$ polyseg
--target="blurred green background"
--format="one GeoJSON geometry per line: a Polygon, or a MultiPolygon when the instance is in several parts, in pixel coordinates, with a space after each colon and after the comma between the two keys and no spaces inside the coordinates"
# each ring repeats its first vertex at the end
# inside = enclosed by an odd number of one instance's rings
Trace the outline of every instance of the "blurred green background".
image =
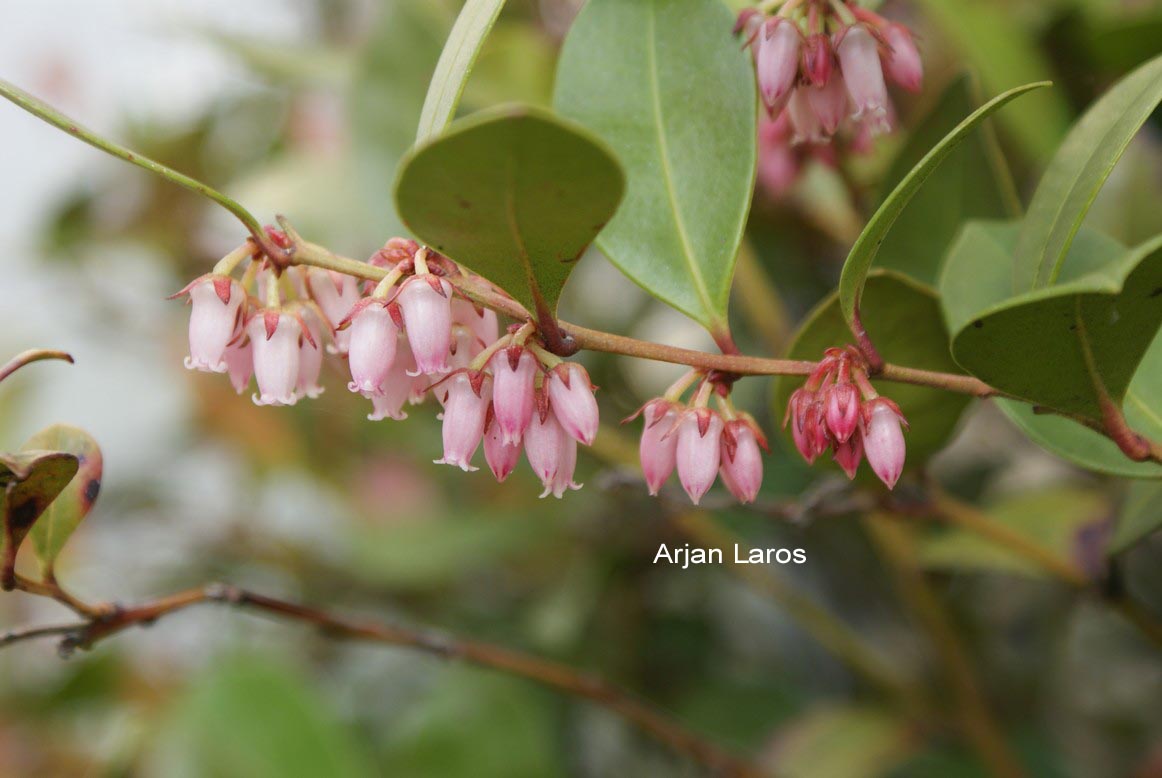
{"type": "MultiPolygon", "coordinates": [[[[0,112],[0,357],[34,346],[68,349],[78,364],[31,367],[0,388],[0,439],[12,449],[39,427],[60,420],[91,430],[106,451],[102,499],[57,566],[60,580],[87,597],[129,602],[218,579],[346,613],[435,627],[515,647],[600,673],[662,706],[715,743],[753,754],[785,776],[968,776],[988,774],[978,755],[945,726],[917,720],[820,641],[820,620],[837,619],[902,678],[957,717],[961,693],[915,591],[931,592],[981,696],[1030,774],[1048,776],[1158,775],[1162,768],[1162,653],[1092,593],[1079,593],[979,538],[920,520],[883,525],[859,513],[836,472],[810,471],[782,447],[765,380],[741,381],[735,396],[775,438],[760,505],[738,510],[716,491],[696,513],[675,490],[649,500],[634,468],[636,427],[615,424],[677,376],[675,368],[587,353],[607,427],[578,468],[584,491],[546,502],[524,466],[505,484],[427,464],[439,456],[439,424],[426,406],[401,423],[365,421],[368,408],[331,364],[324,396],[291,409],[259,409],[216,376],[184,372],[186,309],[165,299],[239,241],[236,224],[192,195],[100,155],[5,104],[0,112]],[[659,544],[735,543],[807,550],[808,564],[775,567],[718,565],[682,570],[651,564],[659,544]],[[923,579],[890,553],[901,526],[923,579]]],[[[339,643],[296,625],[211,607],[185,613],[61,662],[48,643],[25,643],[0,652],[0,776],[691,776],[704,774],[604,710],[512,678],[397,649],[339,643]]],[[[233,195],[265,220],[285,212],[305,236],[350,256],[365,257],[400,229],[389,198],[396,163],[410,143],[429,77],[459,5],[451,0],[200,0],[196,2],[8,0],[0,30],[0,73],[109,135],[233,195]]],[[[880,12],[917,29],[927,72],[924,93],[899,100],[902,130],[845,166],[848,188],[833,171],[813,166],[787,198],[756,195],[733,320],[744,352],[775,353],[794,322],[835,285],[841,261],[911,133],[968,65],[986,96],[1022,82],[1052,77],[1057,86],[1012,106],[995,127],[1023,198],[1075,116],[1120,75],[1162,50],[1162,4],[1125,0],[915,0],[881,3],[880,12]],[[751,292],[777,287],[781,307],[751,292]]],[[[933,479],[1072,564],[1123,587],[1156,619],[1162,618],[1162,538],[1112,535],[1128,512],[1145,526],[1162,508],[1162,490],[1081,472],[1032,446],[994,408],[977,406],[930,468],[933,479]]],[[[481,57],[463,102],[465,111],[513,98],[548,105],[556,52],[579,1],[510,0],[481,57]]],[[[649,298],[592,251],[565,290],[563,318],[676,345],[711,348],[699,327],[649,298]]],[[[1155,118],[1120,163],[1089,221],[1131,245],[1162,231],[1162,125],[1155,118]]],[[[3,628],[66,616],[55,604],[16,594],[0,597],[3,628]]],[[[950,198],[945,215],[955,223],[963,204],[950,198]]]]}

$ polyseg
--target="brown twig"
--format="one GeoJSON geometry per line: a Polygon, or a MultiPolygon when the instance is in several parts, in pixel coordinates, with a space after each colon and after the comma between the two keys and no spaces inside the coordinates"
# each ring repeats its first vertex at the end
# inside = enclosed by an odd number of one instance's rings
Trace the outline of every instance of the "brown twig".
{"type": "MultiPolygon", "coordinates": [[[[169,615],[203,603],[222,603],[312,625],[333,638],[365,641],[414,649],[448,660],[457,660],[531,680],[570,695],[589,700],[618,714],[655,739],[712,770],[717,775],[745,778],[756,778],[764,774],[754,764],[728,752],[686,728],[665,713],[627,691],[599,677],[579,671],[565,665],[487,643],[461,639],[436,631],[338,617],[317,609],[222,584],[214,584],[192,589],[134,606],[88,606],[96,615],[76,623],[16,630],[0,636],[0,647],[39,637],[61,636],[60,652],[66,654],[78,648],[86,649],[129,628],[149,625],[169,615]]],[[[56,597],[55,593],[27,590],[33,593],[56,597]]]]}

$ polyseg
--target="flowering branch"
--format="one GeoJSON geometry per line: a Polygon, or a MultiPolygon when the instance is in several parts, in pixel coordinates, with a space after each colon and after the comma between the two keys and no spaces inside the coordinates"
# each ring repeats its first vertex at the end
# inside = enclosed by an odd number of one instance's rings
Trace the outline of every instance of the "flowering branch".
{"type": "Polygon", "coordinates": [[[53,582],[45,582],[33,588],[21,587],[26,591],[83,607],[83,619],[74,623],[16,629],[0,635],[0,648],[24,641],[46,637],[60,637],[59,651],[66,656],[78,649],[90,649],[99,642],[133,627],[149,626],[160,619],[199,604],[225,604],[311,625],[330,637],[408,648],[449,660],[457,660],[531,680],[558,691],[596,703],[621,716],[658,741],[687,756],[720,775],[741,778],[757,778],[763,773],[753,764],[726,751],[689,730],[662,711],[603,678],[521,652],[478,641],[462,639],[437,631],[345,618],[310,607],[223,584],[215,583],[187,590],[136,605],[121,606],[110,603],[85,606],[53,582]]]}

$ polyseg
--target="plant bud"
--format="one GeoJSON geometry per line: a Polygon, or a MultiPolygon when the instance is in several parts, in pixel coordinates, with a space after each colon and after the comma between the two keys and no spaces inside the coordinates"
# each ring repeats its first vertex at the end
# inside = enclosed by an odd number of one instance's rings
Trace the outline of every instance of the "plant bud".
{"type": "Polygon", "coordinates": [[[796,25],[786,20],[775,17],[767,21],[760,32],[756,52],[756,71],[761,95],[765,104],[773,111],[781,107],[793,89],[798,71],[801,35],[796,25]]]}
{"type": "Polygon", "coordinates": [[[253,398],[257,405],[294,405],[297,400],[296,391],[299,372],[299,340],[302,336],[302,328],[297,318],[290,314],[273,310],[263,310],[252,316],[246,327],[252,345],[254,361],[254,372],[259,392],[253,398]]]}
{"type": "Polygon", "coordinates": [[[221,373],[226,372],[228,368],[224,355],[228,345],[238,332],[243,305],[247,294],[238,282],[225,275],[207,275],[195,281],[184,290],[189,294],[192,306],[189,329],[189,342],[190,354],[184,362],[187,369],[221,373]]]}
{"type": "Polygon", "coordinates": [[[864,453],[872,469],[884,484],[890,489],[894,488],[901,474],[905,461],[906,448],[901,425],[902,418],[892,405],[880,399],[873,401],[863,434],[864,453]]]}
{"type": "Polygon", "coordinates": [[[761,487],[763,475],[763,465],[759,442],[754,430],[747,421],[735,420],[726,424],[726,430],[722,437],[721,472],[724,483],[732,494],[743,504],[754,502],[761,487]]]}
{"type": "Polygon", "coordinates": [[[398,330],[382,300],[364,300],[350,315],[349,364],[352,380],[348,385],[349,390],[370,398],[382,392],[384,383],[395,360],[398,337],[398,330]]]}
{"type": "Polygon", "coordinates": [[[886,63],[889,75],[897,84],[911,92],[918,92],[921,88],[923,76],[922,60],[911,33],[906,27],[898,24],[888,24],[882,32],[891,50],[886,63]]]}
{"type": "Polygon", "coordinates": [[[467,372],[460,372],[451,376],[441,388],[447,392],[444,406],[442,432],[444,457],[434,462],[438,464],[447,464],[460,467],[464,472],[478,469],[471,465],[471,460],[483,437],[485,420],[490,398],[490,380],[487,374],[472,375],[467,372]]]}
{"type": "Polygon", "coordinates": [[[705,408],[686,411],[679,422],[677,434],[676,465],[681,483],[695,506],[712,485],[717,476],[721,457],[721,438],[724,426],[721,416],[705,408]]]}
{"type": "Polygon", "coordinates": [[[515,445],[520,443],[522,436],[533,418],[535,395],[535,377],[537,369],[537,360],[528,350],[518,347],[498,351],[490,361],[493,378],[493,404],[495,416],[495,424],[505,443],[515,445]],[[516,357],[515,369],[512,362],[515,353],[516,357]]]}
{"type": "Polygon", "coordinates": [[[484,445],[485,457],[490,469],[498,482],[503,482],[513,470],[518,462],[522,449],[519,439],[515,442],[506,441],[502,432],[494,417],[487,426],[484,438],[484,445]]]}
{"type": "Polygon", "coordinates": [[[396,298],[402,314],[408,339],[417,365],[417,374],[442,374],[450,371],[448,363],[452,339],[451,302],[452,287],[446,280],[430,275],[412,277],[405,281],[396,298]]]}
{"type": "Polygon", "coordinates": [[[679,418],[679,411],[676,405],[664,399],[659,398],[648,402],[643,409],[644,425],[639,450],[641,465],[650,495],[656,496],[675,468],[678,438],[675,428],[679,418]]]}
{"type": "Polygon", "coordinates": [[[581,365],[574,363],[561,363],[550,374],[546,383],[547,393],[554,412],[561,425],[569,435],[579,442],[590,446],[597,435],[599,423],[599,411],[587,371],[581,365]]]}

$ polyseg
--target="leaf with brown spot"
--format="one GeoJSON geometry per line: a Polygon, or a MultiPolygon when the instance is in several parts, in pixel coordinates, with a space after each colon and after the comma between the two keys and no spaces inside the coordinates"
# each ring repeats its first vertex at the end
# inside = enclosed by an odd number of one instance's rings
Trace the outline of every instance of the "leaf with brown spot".
{"type": "Polygon", "coordinates": [[[31,538],[33,549],[41,563],[42,572],[47,575],[51,574],[55,560],[79,524],[91,509],[99,493],[103,470],[103,456],[97,443],[86,431],[67,425],[55,424],[37,433],[26,442],[21,449],[40,448],[67,452],[75,458],[78,464],[76,477],[71,480],[48,507],[32,529],[31,538]]]}
{"type": "Polygon", "coordinates": [[[70,453],[30,448],[17,453],[0,455],[0,483],[4,488],[0,495],[0,517],[4,529],[0,536],[0,554],[5,572],[10,572],[20,545],[38,519],[73,479],[78,470],[78,458],[70,453]]]}

